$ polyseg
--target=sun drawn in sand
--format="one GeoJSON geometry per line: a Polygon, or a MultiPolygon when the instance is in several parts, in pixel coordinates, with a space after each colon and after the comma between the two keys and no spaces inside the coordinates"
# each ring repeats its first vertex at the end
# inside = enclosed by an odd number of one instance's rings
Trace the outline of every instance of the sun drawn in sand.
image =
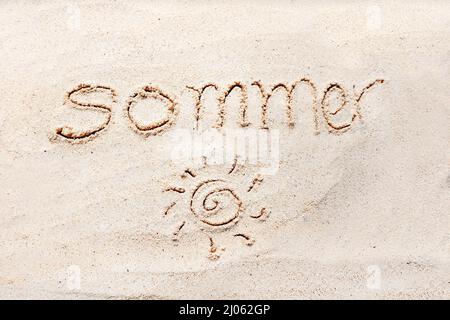
{"type": "Polygon", "coordinates": [[[184,202],[183,215],[173,233],[173,240],[177,241],[181,233],[188,223],[194,223],[209,239],[209,259],[214,260],[218,259],[223,248],[218,247],[213,236],[225,232],[235,238],[240,238],[245,245],[252,246],[256,240],[246,230],[242,231],[241,224],[245,228],[250,220],[257,221],[265,221],[269,212],[264,206],[254,209],[244,203],[244,199],[249,197],[249,193],[255,193],[264,180],[261,175],[257,174],[250,176],[245,172],[238,173],[240,166],[235,158],[234,163],[225,169],[211,174],[211,167],[207,166],[205,161],[204,167],[196,170],[186,169],[180,176],[183,184],[169,186],[162,191],[166,193],[180,194],[179,198],[168,205],[163,213],[165,217],[178,207],[179,202],[184,202]],[[246,223],[241,222],[247,219],[246,223]]]}

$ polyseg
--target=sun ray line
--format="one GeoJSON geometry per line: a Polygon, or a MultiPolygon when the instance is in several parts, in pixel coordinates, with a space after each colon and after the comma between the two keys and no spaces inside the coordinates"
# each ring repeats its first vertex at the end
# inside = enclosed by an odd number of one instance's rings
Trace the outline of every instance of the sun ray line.
{"type": "Polygon", "coordinates": [[[248,246],[252,246],[254,244],[255,240],[251,237],[247,235],[242,233],[237,233],[239,234],[235,234],[234,237],[241,237],[245,239],[246,241],[246,245],[248,246]]]}
{"type": "Polygon", "coordinates": [[[165,208],[164,216],[168,216],[167,215],[172,208],[176,205],[176,202],[172,202],[169,206],[167,206],[166,210],[165,208]]]}
{"type": "Polygon", "coordinates": [[[173,234],[175,237],[179,237],[178,236],[182,228],[185,226],[186,222],[187,221],[183,221],[181,224],[173,234]]]}
{"type": "Polygon", "coordinates": [[[167,188],[163,191],[167,192],[171,191],[169,192],[185,193],[186,190],[184,188],[178,187],[171,187],[167,188]]]}

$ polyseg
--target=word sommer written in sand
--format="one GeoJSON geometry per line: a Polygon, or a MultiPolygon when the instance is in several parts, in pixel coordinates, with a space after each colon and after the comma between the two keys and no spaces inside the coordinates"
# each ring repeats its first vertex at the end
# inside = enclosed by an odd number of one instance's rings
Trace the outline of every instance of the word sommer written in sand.
{"type": "MultiPolygon", "coordinates": [[[[309,78],[302,78],[291,83],[277,83],[266,88],[261,81],[253,81],[249,85],[258,89],[260,98],[259,123],[253,124],[248,120],[248,85],[238,81],[234,82],[222,90],[216,83],[208,83],[201,86],[185,86],[192,93],[193,101],[193,120],[197,130],[202,117],[204,93],[208,89],[212,89],[219,93],[217,97],[218,113],[214,127],[219,129],[224,127],[228,112],[226,107],[227,99],[234,90],[239,90],[240,94],[238,117],[238,125],[243,128],[255,125],[262,129],[270,129],[269,114],[269,101],[277,90],[285,92],[285,107],[288,127],[294,127],[293,105],[295,90],[302,85],[309,89],[311,101],[311,111],[313,115],[313,127],[316,134],[320,133],[319,122],[320,114],[323,118],[328,132],[334,134],[341,134],[350,129],[353,122],[357,119],[362,119],[361,106],[362,99],[369,90],[378,84],[384,83],[384,79],[377,79],[369,83],[361,89],[350,94],[343,86],[337,83],[329,83],[320,94],[315,84],[309,78]],[[350,110],[350,115],[346,121],[336,122],[334,118],[344,110],[350,110]],[[334,110],[330,110],[330,105],[333,98],[337,104],[334,110]]],[[[124,114],[134,131],[145,136],[160,134],[169,129],[176,121],[178,114],[178,104],[173,95],[153,85],[148,85],[133,92],[126,101],[124,108],[124,114]],[[146,123],[139,122],[133,114],[133,109],[148,98],[164,104],[165,114],[159,119],[146,123]]],[[[66,93],[64,104],[79,109],[86,109],[95,110],[106,115],[105,120],[89,130],[77,130],[69,126],[58,127],[52,139],[73,142],[83,142],[91,140],[96,137],[110,125],[113,108],[117,101],[116,89],[103,85],[81,84],[66,93]],[[85,98],[99,93],[108,95],[109,103],[101,103],[87,102],[85,98]],[[84,100],[79,98],[84,96],[84,100]]]]}

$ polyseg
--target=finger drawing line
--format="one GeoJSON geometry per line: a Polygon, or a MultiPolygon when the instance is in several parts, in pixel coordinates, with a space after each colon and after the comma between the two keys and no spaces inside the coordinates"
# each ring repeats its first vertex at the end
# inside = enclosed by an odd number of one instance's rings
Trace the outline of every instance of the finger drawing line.
{"type": "Polygon", "coordinates": [[[240,237],[244,239],[245,239],[246,242],[244,243],[248,246],[252,246],[254,244],[255,240],[249,236],[245,234],[235,234],[234,237],[240,237]]]}
{"type": "Polygon", "coordinates": [[[261,220],[265,219],[268,215],[269,213],[267,209],[263,207],[257,215],[250,215],[251,218],[257,219],[261,219],[261,220]]]}
{"type": "Polygon", "coordinates": [[[58,137],[70,142],[83,142],[87,140],[95,138],[99,133],[107,128],[111,120],[112,103],[113,105],[116,101],[116,92],[111,88],[106,86],[98,85],[81,84],[66,93],[64,100],[64,105],[68,105],[77,109],[89,109],[104,113],[107,115],[106,120],[92,129],[91,130],[75,131],[71,126],[65,126],[56,128],[54,138],[58,138],[58,137]],[[100,92],[107,93],[111,101],[111,105],[96,103],[88,103],[82,102],[73,97],[76,93],[85,96],[94,93],[98,93],[100,92]]]}
{"type": "MultiPolygon", "coordinates": [[[[361,106],[364,95],[377,85],[385,83],[385,79],[377,79],[364,86],[360,92],[349,94],[343,85],[333,82],[326,86],[320,98],[317,86],[311,79],[304,77],[289,83],[285,82],[278,82],[266,88],[260,80],[252,81],[249,86],[240,81],[235,81],[222,89],[217,83],[209,82],[202,86],[189,85],[185,87],[194,94],[194,114],[195,129],[199,131],[199,124],[205,112],[203,102],[205,92],[209,89],[215,89],[218,109],[217,118],[212,126],[219,129],[224,127],[230,112],[227,108],[227,100],[236,89],[240,95],[238,115],[238,125],[243,128],[254,125],[249,119],[248,110],[249,99],[248,94],[249,88],[254,87],[258,89],[260,96],[259,128],[268,129],[274,126],[270,123],[275,119],[269,119],[269,102],[277,91],[285,92],[285,107],[288,128],[293,128],[296,124],[294,108],[295,92],[302,85],[309,89],[308,95],[311,99],[310,108],[312,112],[314,134],[320,134],[321,127],[325,126],[328,133],[338,135],[348,131],[356,119],[363,121],[361,106]],[[335,118],[345,109],[350,109],[350,119],[337,123],[335,118]],[[339,106],[334,110],[330,110],[330,101],[336,97],[339,106]]],[[[124,109],[125,117],[134,131],[145,136],[156,135],[165,132],[173,126],[178,116],[178,105],[174,97],[156,86],[147,85],[133,93],[126,102],[124,109]],[[137,104],[148,99],[156,100],[165,106],[165,114],[159,119],[146,124],[139,120],[134,111],[137,104]]],[[[106,120],[89,130],[75,130],[69,126],[58,127],[52,134],[50,139],[57,141],[61,140],[75,143],[89,141],[95,138],[111,124],[112,108],[117,101],[115,90],[108,86],[87,84],[80,84],[65,94],[64,104],[79,109],[88,109],[98,111],[106,114],[106,120]],[[81,101],[75,95],[89,96],[96,93],[107,94],[109,102],[105,103],[90,103],[81,101]]]]}
{"type": "Polygon", "coordinates": [[[228,173],[228,174],[232,174],[235,169],[236,169],[237,163],[237,158],[235,158],[231,168],[229,172],[228,173]]]}
{"type": "Polygon", "coordinates": [[[168,192],[171,191],[178,193],[184,193],[185,191],[185,189],[184,188],[176,187],[168,187],[170,188],[166,188],[164,191],[168,192]]]}
{"type": "Polygon", "coordinates": [[[191,212],[201,221],[211,226],[224,226],[236,222],[243,210],[243,204],[241,200],[237,195],[235,191],[228,187],[217,187],[217,185],[222,185],[224,181],[216,179],[214,180],[206,180],[198,185],[191,196],[190,207],[191,212]],[[225,194],[232,198],[236,205],[236,209],[231,213],[226,216],[218,216],[217,213],[221,208],[217,199],[216,196],[225,196],[225,194]],[[202,190],[207,188],[211,185],[216,185],[216,187],[207,191],[202,199],[200,195],[202,190]],[[202,208],[202,211],[197,210],[198,206],[202,208]],[[197,205],[201,203],[201,206],[197,205]]]}
{"type": "Polygon", "coordinates": [[[196,88],[193,86],[187,86],[186,88],[190,89],[196,93],[195,102],[195,109],[194,116],[196,124],[196,129],[200,128],[199,127],[199,123],[201,115],[202,109],[202,97],[206,89],[211,88],[215,88],[213,89],[218,90],[218,86],[216,84],[212,83],[208,83],[206,84],[200,88],[196,88]]]}
{"type": "Polygon", "coordinates": [[[266,92],[263,85],[261,81],[254,81],[251,85],[258,87],[261,94],[262,101],[261,108],[261,129],[269,129],[268,120],[268,108],[269,100],[273,95],[277,89],[283,89],[286,93],[286,112],[288,120],[288,125],[292,128],[295,124],[295,120],[293,114],[293,105],[294,92],[297,86],[304,83],[309,87],[312,98],[312,107],[314,119],[314,124],[315,132],[318,133],[319,129],[319,123],[317,111],[317,90],[315,85],[310,79],[306,78],[301,78],[300,80],[294,81],[291,85],[284,83],[277,83],[271,87],[270,92],[266,92]]]}
{"type": "Polygon", "coordinates": [[[178,236],[183,227],[184,227],[186,223],[187,222],[183,221],[180,226],[179,225],[175,231],[174,230],[173,237],[174,235],[173,240],[176,241],[178,240],[178,236]]]}
{"type": "MultiPolygon", "coordinates": [[[[236,81],[227,87],[221,94],[217,99],[219,107],[219,112],[217,121],[215,127],[219,128],[223,127],[225,122],[226,116],[226,101],[228,97],[234,89],[238,88],[241,92],[240,107],[240,120],[239,124],[241,127],[245,127],[249,125],[247,117],[247,112],[248,98],[247,89],[246,85],[238,81],[236,81]]],[[[213,88],[217,91],[219,90],[219,86],[214,83],[208,83],[197,89],[195,86],[188,86],[186,87],[196,93],[195,102],[195,113],[194,117],[196,122],[196,129],[198,129],[201,116],[202,108],[203,108],[202,101],[202,97],[206,89],[213,88]]]]}
{"type": "Polygon", "coordinates": [[[239,123],[241,127],[246,127],[250,124],[247,119],[247,110],[248,100],[247,87],[243,83],[239,82],[234,82],[224,91],[222,95],[219,99],[219,117],[217,125],[218,129],[219,128],[223,127],[225,121],[226,109],[226,100],[227,98],[235,88],[239,88],[241,92],[240,107],[240,121],[239,123]]]}
{"type": "MultiPolygon", "coordinates": [[[[272,85],[267,91],[260,80],[254,81],[250,85],[258,88],[261,96],[260,128],[265,129],[270,129],[268,113],[269,101],[277,90],[283,90],[286,94],[285,98],[286,104],[286,114],[288,127],[294,127],[296,123],[293,110],[294,98],[295,91],[302,84],[309,88],[313,118],[314,134],[320,134],[320,128],[318,92],[317,87],[311,79],[304,77],[289,84],[281,82],[272,85]]],[[[337,83],[331,83],[325,89],[320,104],[322,111],[322,115],[329,132],[335,134],[339,134],[347,131],[356,118],[362,119],[360,101],[364,94],[376,84],[380,84],[384,83],[384,79],[377,79],[364,87],[360,93],[353,100],[355,108],[349,123],[337,124],[333,121],[331,117],[336,115],[350,104],[348,98],[347,92],[343,86],[337,83]],[[330,98],[333,93],[338,94],[338,98],[340,105],[335,111],[329,111],[329,102],[330,98]]],[[[237,81],[230,85],[221,93],[217,99],[219,108],[218,118],[215,127],[220,128],[224,126],[227,114],[226,105],[226,100],[233,90],[237,88],[240,89],[241,94],[239,114],[239,126],[246,127],[252,124],[247,120],[248,98],[248,89],[246,85],[241,82],[237,81]]],[[[208,83],[197,88],[193,86],[186,87],[196,93],[195,100],[195,111],[194,116],[197,130],[199,127],[199,123],[202,117],[203,107],[202,101],[205,90],[209,88],[213,88],[218,92],[220,87],[217,83],[208,83]]]]}
{"type": "Polygon", "coordinates": [[[263,178],[262,177],[258,175],[258,176],[254,178],[251,184],[247,190],[247,192],[248,192],[252,191],[254,187],[261,183],[263,180],[263,178]]]}
{"type": "Polygon", "coordinates": [[[360,102],[364,94],[375,85],[384,83],[384,79],[377,79],[364,87],[359,95],[358,94],[354,100],[355,109],[354,107],[350,121],[346,123],[337,124],[332,120],[331,116],[334,116],[341,112],[349,103],[347,96],[347,92],[344,87],[336,83],[331,83],[325,88],[321,103],[322,113],[325,120],[328,126],[328,131],[333,134],[341,134],[349,130],[352,124],[357,117],[362,120],[362,117],[360,109],[360,102]],[[329,110],[330,105],[329,102],[329,98],[333,93],[337,93],[340,104],[338,108],[334,111],[329,110]]]}
{"type": "Polygon", "coordinates": [[[135,131],[146,136],[158,134],[168,129],[175,122],[177,111],[175,99],[155,86],[145,86],[132,95],[127,102],[125,110],[126,116],[130,120],[130,124],[135,131]],[[165,118],[146,124],[140,123],[133,115],[132,111],[135,105],[146,99],[154,99],[166,104],[167,109],[165,118]]]}
{"type": "Polygon", "coordinates": [[[164,213],[164,216],[168,216],[167,215],[171,209],[175,206],[176,202],[172,202],[166,209],[164,213]]]}
{"type": "Polygon", "coordinates": [[[209,241],[210,242],[209,247],[209,253],[208,258],[213,261],[218,259],[219,258],[220,258],[219,248],[216,246],[212,237],[208,235],[209,241]]]}
{"type": "Polygon", "coordinates": [[[195,178],[196,176],[196,175],[193,171],[192,169],[186,169],[182,175],[182,177],[187,177],[188,174],[191,177],[195,178]]]}

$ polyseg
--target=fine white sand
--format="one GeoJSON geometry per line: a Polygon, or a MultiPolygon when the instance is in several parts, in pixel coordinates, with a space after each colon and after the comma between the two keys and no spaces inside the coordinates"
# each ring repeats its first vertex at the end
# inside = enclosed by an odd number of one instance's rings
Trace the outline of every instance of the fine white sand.
{"type": "Polygon", "coordinates": [[[448,1],[139,1],[5,1],[0,1],[0,111],[0,298],[86,298],[91,299],[264,298],[450,298],[450,132],[449,128],[450,6],[448,1]],[[274,148],[279,152],[274,170],[264,171],[261,162],[188,163],[175,156],[175,148],[187,147],[183,139],[197,132],[212,143],[217,140],[211,128],[240,136],[250,132],[273,134],[274,148]],[[269,93],[272,85],[280,84],[265,107],[256,80],[269,93]],[[302,78],[287,108],[283,86],[289,86],[302,78]],[[248,99],[242,98],[236,86],[227,97],[225,90],[235,82],[247,92],[248,99]],[[195,89],[211,83],[200,100],[195,89]],[[342,93],[347,101],[340,110],[342,93]]]}

